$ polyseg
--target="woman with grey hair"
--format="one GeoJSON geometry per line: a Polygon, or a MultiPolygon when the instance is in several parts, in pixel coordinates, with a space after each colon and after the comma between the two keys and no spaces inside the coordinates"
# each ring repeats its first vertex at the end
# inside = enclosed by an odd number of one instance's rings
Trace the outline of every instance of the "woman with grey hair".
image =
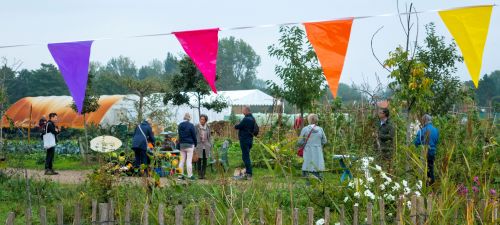
{"type": "Polygon", "coordinates": [[[299,145],[304,146],[302,170],[304,177],[308,177],[310,173],[311,174],[322,180],[321,172],[325,170],[325,166],[323,154],[323,147],[327,142],[326,135],[321,127],[317,126],[318,120],[318,116],[315,114],[311,114],[307,117],[309,125],[303,128],[300,134],[299,139],[299,145]]]}
{"type": "Polygon", "coordinates": [[[184,116],[184,121],[180,123],[178,127],[179,143],[180,147],[181,155],[179,166],[182,172],[182,173],[179,177],[180,180],[184,178],[183,168],[184,170],[184,164],[186,164],[187,173],[188,179],[194,180],[195,179],[193,175],[192,168],[192,161],[194,148],[197,146],[197,140],[196,133],[194,125],[190,122],[191,118],[190,114],[186,113],[184,116]]]}

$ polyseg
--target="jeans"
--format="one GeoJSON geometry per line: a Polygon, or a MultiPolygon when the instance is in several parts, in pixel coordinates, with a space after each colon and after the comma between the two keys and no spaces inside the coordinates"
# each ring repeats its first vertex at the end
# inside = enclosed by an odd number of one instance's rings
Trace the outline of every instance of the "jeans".
{"type": "Polygon", "coordinates": [[[428,154],[427,157],[427,176],[430,180],[430,184],[434,183],[435,179],[434,172],[434,168],[435,154],[428,154]]]}
{"type": "Polygon", "coordinates": [[[247,175],[252,176],[252,165],[250,155],[250,151],[252,147],[253,143],[252,143],[253,141],[252,140],[248,141],[241,141],[240,139],[240,145],[242,152],[242,159],[245,165],[246,173],[247,175]]]}
{"type": "Polygon", "coordinates": [[[147,155],[146,154],[146,150],[139,148],[133,148],[133,150],[135,154],[135,158],[134,167],[139,169],[142,164],[148,165],[147,155]]]}
{"type": "MultiPolygon", "coordinates": [[[[181,156],[179,166],[182,172],[184,169],[184,164],[186,164],[187,173],[188,177],[192,177],[193,176],[192,169],[192,160],[193,156],[194,146],[193,147],[187,148],[181,148],[181,156]]],[[[181,173],[184,174],[184,172],[181,173]]]]}
{"type": "Polygon", "coordinates": [[[202,152],[202,156],[200,156],[198,162],[197,160],[197,165],[198,173],[200,178],[204,178],[205,176],[206,169],[207,165],[207,158],[205,149],[203,149],[202,152]]]}
{"type": "Polygon", "coordinates": [[[46,152],[45,169],[48,170],[53,170],[53,164],[55,152],[55,147],[53,147],[48,149],[47,148],[46,152]]]}

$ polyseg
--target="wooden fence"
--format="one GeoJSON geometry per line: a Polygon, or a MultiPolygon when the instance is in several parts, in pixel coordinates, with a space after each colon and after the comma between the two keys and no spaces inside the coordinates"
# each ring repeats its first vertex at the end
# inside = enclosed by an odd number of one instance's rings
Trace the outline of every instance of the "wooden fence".
{"type": "MultiPolygon", "coordinates": [[[[366,216],[361,219],[359,206],[354,206],[352,216],[350,222],[348,222],[344,205],[340,205],[340,209],[337,213],[338,221],[331,221],[331,217],[332,213],[330,208],[326,208],[320,214],[315,216],[314,208],[307,208],[306,225],[315,225],[315,220],[322,218],[325,225],[340,223],[340,225],[350,224],[357,225],[362,224],[371,225],[378,224],[382,225],[389,224],[406,224],[419,225],[430,224],[430,218],[433,214],[432,197],[425,198],[414,196],[411,199],[411,206],[410,213],[405,213],[403,203],[407,200],[400,198],[397,204],[397,212],[395,217],[390,218],[385,212],[385,206],[383,198],[378,201],[378,212],[374,212],[373,203],[368,203],[366,209],[366,216]]],[[[498,201],[483,201],[478,202],[476,207],[472,200],[467,200],[465,209],[459,212],[458,208],[454,213],[454,219],[453,224],[474,224],[475,220],[481,224],[498,224],[498,201]],[[459,213],[465,213],[464,217],[458,217],[459,213]]],[[[270,224],[281,225],[285,224],[283,212],[280,208],[275,211],[274,221],[267,221],[262,208],[258,209],[259,218],[250,218],[250,210],[244,207],[241,218],[235,219],[233,208],[228,210],[225,216],[225,221],[216,220],[216,209],[213,204],[206,210],[208,214],[206,219],[210,225],[221,224],[233,225],[234,224],[241,224],[245,225],[256,224],[263,225],[270,224]]],[[[92,203],[92,211],[90,224],[95,225],[112,225],[119,224],[132,225],[131,220],[131,202],[127,201],[125,207],[123,220],[117,219],[115,211],[115,206],[112,200],[107,203],[98,203],[95,199],[92,203]]],[[[89,223],[83,220],[82,204],[77,203],[74,208],[74,216],[72,222],[64,221],[63,207],[61,204],[56,207],[56,223],[47,221],[47,213],[46,207],[40,207],[39,213],[40,225],[54,224],[61,225],[67,224],[80,225],[89,223]]],[[[202,217],[199,206],[194,208],[194,215],[185,215],[182,204],[175,207],[175,225],[190,224],[200,225],[202,222],[202,217]],[[189,218],[189,223],[185,220],[185,216],[189,218]]],[[[160,225],[165,225],[165,205],[161,202],[158,206],[156,222],[160,225]]],[[[292,212],[291,219],[291,224],[295,225],[299,225],[299,209],[295,208],[292,212]]],[[[26,225],[32,225],[32,211],[27,208],[24,221],[26,225]]],[[[150,224],[149,213],[143,213],[140,219],[140,224],[145,225],[150,224]]],[[[5,225],[14,225],[15,216],[14,212],[9,212],[5,225]]],[[[144,204],[143,212],[149,212],[150,208],[148,204],[144,204]]]]}

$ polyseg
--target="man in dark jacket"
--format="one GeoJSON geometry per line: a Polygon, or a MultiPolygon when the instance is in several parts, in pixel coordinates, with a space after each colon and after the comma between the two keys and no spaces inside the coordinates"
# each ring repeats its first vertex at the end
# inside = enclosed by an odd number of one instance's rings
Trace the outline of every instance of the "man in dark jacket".
{"type": "Polygon", "coordinates": [[[385,165],[383,165],[390,173],[392,168],[392,158],[394,146],[393,147],[394,129],[392,123],[389,119],[389,110],[386,108],[382,108],[378,113],[380,121],[378,125],[378,136],[377,145],[379,152],[379,157],[380,161],[385,165]]]}
{"type": "MultiPolygon", "coordinates": [[[[49,116],[49,120],[46,124],[46,127],[42,128],[44,129],[44,134],[47,133],[52,133],[54,136],[57,144],[58,140],[57,136],[59,133],[59,129],[56,125],[57,121],[58,121],[58,117],[56,113],[50,113],[49,116]]],[[[49,147],[46,151],[45,170],[45,175],[57,175],[58,173],[53,170],[53,164],[55,153],[55,146],[50,148],[49,147]]]]}
{"type": "Polygon", "coordinates": [[[243,109],[243,113],[245,116],[238,125],[235,126],[235,129],[237,129],[241,148],[242,152],[242,159],[245,165],[246,173],[244,178],[248,179],[252,179],[252,167],[250,155],[250,151],[252,147],[254,134],[253,133],[256,125],[256,121],[251,112],[249,107],[245,106],[243,109]]]}
{"type": "Polygon", "coordinates": [[[148,142],[152,143],[154,146],[155,140],[155,138],[150,124],[145,120],[135,129],[135,130],[132,142],[132,149],[134,150],[135,156],[135,167],[138,168],[143,164],[147,165],[148,164],[147,155],[146,153],[148,148],[148,142]]]}
{"type": "Polygon", "coordinates": [[[433,184],[435,180],[434,171],[434,164],[437,146],[439,138],[439,132],[437,128],[433,126],[432,121],[432,117],[426,113],[421,120],[424,125],[421,130],[418,131],[414,143],[416,147],[423,145],[427,150],[427,176],[429,180],[427,184],[433,184]]]}

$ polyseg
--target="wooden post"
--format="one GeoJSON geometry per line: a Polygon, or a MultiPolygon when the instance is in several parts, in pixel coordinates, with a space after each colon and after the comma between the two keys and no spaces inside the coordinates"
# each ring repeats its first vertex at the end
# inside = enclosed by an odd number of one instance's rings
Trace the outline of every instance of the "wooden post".
{"type": "Polygon", "coordinates": [[[109,199],[108,208],[108,225],[113,225],[115,224],[114,211],[114,203],[113,199],[109,199]]]}
{"type": "Polygon", "coordinates": [[[63,206],[62,204],[58,204],[57,207],[56,215],[57,219],[57,224],[59,225],[63,225],[63,217],[64,215],[63,210],[63,206]]]}
{"type": "Polygon", "coordinates": [[[275,225],[282,225],[282,211],[281,209],[277,209],[276,212],[276,221],[275,225]]]}
{"type": "Polygon", "coordinates": [[[160,203],[158,207],[158,219],[159,225],[164,225],[164,204],[162,203],[160,203]]]}
{"type": "Polygon", "coordinates": [[[418,205],[418,224],[420,225],[424,225],[426,216],[425,215],[426,211],[425,210],[425,205],[424,198],[421,196],[420,195],[417,199],[418,205]]]}
{"type": "Polygon", "coordinates": [[[345,225],[345,207],[344,205],[340,205],[340,225],[345,225]]]}
{"type": "Polygon", "coordinates": [[[427,198],[427,206],[426,221],[429,222],[427,223],[428,225],[431,220],[432,208],[432,195],[429,195],[427,198]]]}
{"type": "Polygon", "coordinates": [[[250,217],[249,210],[248,208],[244,208],[243,213],[243,225],[250,225],[250,217]]]}
{"type": "Polygon", "coordinates": [[[128,199],[126,202],[125,211],[125,217],[124,219],[125,225],[131,225],[131,221],[130,217],[131,213],[131,203],[128,199]]]}
{"type": "Polygon", "coordinates": [[[379,200],[379,217],[380,225],[384,225],[386,224],[385,219],[385,206],[384,199],[382,198],[380,199],[379,200]]]}
{"type": "Polygon", "coordinates": [[[82,209],[81,202],[80,204],[79,202],[75,204],[74,212],[74,216],[73,225],[81,225],[82,209]]]}
{"type": "Polygon", "coordinates": [[[354,205],[356,206],[353,206],[353,225],[358,225],[358,206],[354,205]]]}
{"type": "Polygon", "coordinates": [[[263,208],[259,208],[259,209],[260,225],[265,225],[264,211],[263,208]]]}
{"type": "Polygon", "coordinates": [[[314,223],[314,209],[312,207],[308,207],[308,217],[307,224],[309,225],[313,225],[314,223]]]}
{"type": "Polygon", "coordinates": [[[182,225],[183,223],[183,206],[181,205],[177,205],[175,209],[175,225],[182,225]]]}
{"type": "Polygon", "coordinates": [[[92,202],[92,210],[91,221],[92,225],[97,225],[97,200],[93,199],[92,202]]]}
{"type": "Polygon", "coordinates": [[[147,201],[144,206],[143,213],[143,218],[142,225],[149,225],[149,205],[147,201]]]}
{"type": "Polygon", "coordinates": [[[40,224],[43,225],[47,225],[46,209],[46,208],[47,207],[44,206],[40,207],[40,224]]]}
{"type": "Polygon", "coordinates": [[[484,216],[487,203],[485,200],[486,199],[481,199],[479,203],[479,207],[478,214],[479,212],[479,217],[481,221],[485,221],[486,216],[485,218],[484,216]]]}
{"type": "Polygon", "coordinates": [[[330,224],[330,209],[329,207],[325,207],[324,218],[325,223],[323,224],[328,225],[330,224]]]}
{"type": "Polygon", "coordinates": [[[397,225],[402,225],[404,224],[403,217],[403,210],[404,196],[400,196],[398,202],[397,206],[397,210],[396,221],[397,225]]]}
{"type": "Polygon", "coordinates": [[[410,217],[411,222],[413,225],[417,225],[417,200],[415,195],[413,195],[412,197],[411,195],[411,200],[410,217]]]}
{"type": "Polygon", "coordinates": [[[32,211],[30,207],[29,207],[26,209],[25,218],[26,225],[32,225],[32,211]]]}
{"type": "Polygon", "coordinates": [[[499,207],[498,201],[495,200],[493,204],[492,217],[492,221],[495,222],[498,220],[498,205],[499,207]]]}
{"type": "Polygon", "coordinates": [[[216,221],[215,216],[215,205],[213,202],[210,206],[209,215],[210,225],[215,225],[216,221]]]}
{"type": "Polygon", "coordinates": [[[104,224],[108,222],[109,211],[108,210],[108,203],[99,203],[99,223],[100,225],[104,224]]]}
{"type": "Polygon", "coordinates": [[[228,209],[227,211],[226,220],[226,224],[228,225],[232,225],[233,215],[232,209],[228,209]]]}
{"type": "Polygon", "coordinates": [[[474,224],[474,203],[472,199],[467,199],[466,214],[466,222],[469,223],[474,224]]]}
{"type": "Polygon", "coordinates": [[[369,202],[367,205],[367,225],[373,225],[373,216],[372,212],[373,208],[373,204],[369,202]]]}
{"type": "Polygon", "coordinates": [[[200,214],[200,210],[198,206],[195,206],[195,213],[194,211],[195,216],[194,214],[195,220],[195,225],[200,225],[201,221],[200,214]]]}
{"type": "Polygon", "coordinates": [[[15,213],[13,212],[9,212],[7,218],[6,223],[4,224],[9,225],[14,225],[15,215],[15,213]]]}
{"type": "Polygon", "coordinates": [[[299,225],[299,210],[298,208],[294,208],[293,213],[293,223],[291,224],[295,225],[299,225]]]}

